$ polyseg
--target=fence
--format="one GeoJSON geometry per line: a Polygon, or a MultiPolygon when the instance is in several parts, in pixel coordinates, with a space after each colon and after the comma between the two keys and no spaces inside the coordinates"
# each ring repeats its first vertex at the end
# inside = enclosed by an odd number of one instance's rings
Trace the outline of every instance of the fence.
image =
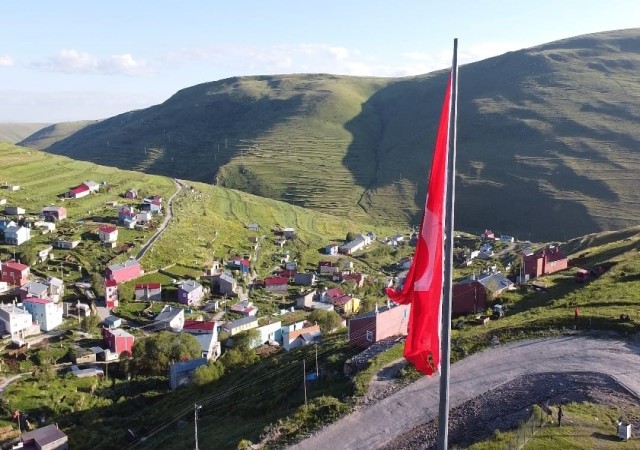
{"type": "Polygon", "coordinates": [[[528,420],[522,423],[516,431],[514,436],[509,441],[504,444],[503,449],[506,450],[517,450],[524,446],[528,440],[532,438],[539,429],[553,421],[552,412],[547,406],[542,406],[534,405],[532,413],[528,420]]]}

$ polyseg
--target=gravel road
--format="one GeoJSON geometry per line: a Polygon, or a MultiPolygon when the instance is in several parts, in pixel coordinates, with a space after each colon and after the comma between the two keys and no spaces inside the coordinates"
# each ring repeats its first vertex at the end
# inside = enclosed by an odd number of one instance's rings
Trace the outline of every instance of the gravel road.
{"type": "MultiPolygon", "coordinates": [[[[450,395],[450,405],[453,409],[500,387],[508,387],[508,383],[522,381],[538,376],[547,381],[552,379],[543,377],[566,375],[577,376],[582,375],[594,377],[605,376],[614,384],[618,383],[636,396],[640,398],[640,377],[637,372],[640,365],[640,346],[619,340],[587,337],[569,337],[522,341],[494,347],[466,358],[451,366],[450,395]]],[[[394,440],[431,421],[437,416],[439,377],[425,377],[370,406],[356,411],[290,448],[300,450],[324,448],[347,449],[367,449],[384,448],[387,444],[392,449],[394,440]]],[[[518,399],[521,409],[531,406],[531,397],[518,399]]],[[[501,415],[494,412],[495,418],[501,415]]]]}

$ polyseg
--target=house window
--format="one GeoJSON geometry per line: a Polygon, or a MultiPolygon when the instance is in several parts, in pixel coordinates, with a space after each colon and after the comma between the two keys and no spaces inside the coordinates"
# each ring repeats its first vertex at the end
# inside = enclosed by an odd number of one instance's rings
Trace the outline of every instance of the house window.
{"type": "Polygon", "coordinates": [[[404,309],[403,313],[403,317],[406,318],[407,318],[407,309],[404,309]]]}
{"type": "Polygon", "coordinates": [[[367,341],[372,342],[373,340],[373,332],[371,331],[366,331],[366,339],[367,341]]]}

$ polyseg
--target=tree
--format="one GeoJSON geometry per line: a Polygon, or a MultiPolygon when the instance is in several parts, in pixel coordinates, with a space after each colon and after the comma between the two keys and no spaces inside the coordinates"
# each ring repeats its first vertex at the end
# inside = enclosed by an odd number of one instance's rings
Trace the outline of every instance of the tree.
{"type": "Polygon", "coordinates": [[[345,237],[346,242],[350,242],[354,240],[355,240],[356,235],[353,231],[349,231],[346,235],[346,239],[345,237]]]}
{"type": "Polygon", "coordinates": [[[135,359],[136,369],[141,373],[156,375],[165,375],[170,363],[179,361],[192,359],[201,356],[201,348],[197,339],[192,335],[185,333],[176,334],[166,331],[164,331],[135,342],[133,348],[133,355],[135,359]]]}
{"type": "Polygon", "coordinates": [[[94,332],[100,322],[100,318],[96,315],[95,314],[91,314],[82,319],[81,324],[81,328],[86,332],[94,332]]]}
{"type": "Polygon", "coordinates": [[[322,333],[328,333],[337,328],[341,325],[342,319],[339,314],[334,311],[330,311],[320,310],[316,309],[309,315],[308,320],[314,322],[318,324],[322,333]]]}
{"type": "Polygon", "coordinates": [[[238,367],[246,367],[258,361],[258,357],[253,349],[249,350],[245,350],[233,348],[233,349],[226,351],[220,359],[226,369],[231,370],[238,367]]]}
{"type": "Polygon", "coordinates": [[[255,329],[251,329],[240,332],[233,337],[233,346],[238,349],[247,350],[254,348],[260,344],[259,340],[260,338],[260,332],[255,329]]]}
{"type": "Polygon", "coordinates": [[[224,373],[224,365],[219,361],[214,361],[209,360],[208,364],[198,367],[195,372],[194,377],[195,381],[198,385],[202,385],[207,384],[216,380],[220,378],[224,373]]]}

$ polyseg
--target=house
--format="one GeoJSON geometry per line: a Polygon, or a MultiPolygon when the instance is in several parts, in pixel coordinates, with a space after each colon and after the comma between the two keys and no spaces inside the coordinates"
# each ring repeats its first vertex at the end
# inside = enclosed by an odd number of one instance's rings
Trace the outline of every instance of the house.
{"type": "Polygon", "coordinates": [[[45,283],[48,287],[49,296],[56,301],[64,295],[64,283],[61,279],[51,276],[46,279],[45,283]]]}
{"type": "Polygon", "coordinates": [[[208,361],[207,358],[199,358],[191,360],[178,362],[169,365],[169,380],[170,388],[174,390],[180,387],[191,383],[194,374],[197,368],[201,366],[206,365],[208,361]]]}
{"type": "Polygon", "coordinates": [[[118,222],[122,224],[124,224],[126,219],[133,220],[137,219],[136,218],[137,213],[134,207],[128,205],[124,205],[118,208],[118,222]]]}
{"type": "Polygon", "coordinates": [[[258,319],[253,316],[247,316],[229,323],[225,323],[222,328],[229,336],[233,336],[243,331],[259,327],[258,326],[258,319]]]}
{"type": "Polygon", "coordinates": [[[73,249],[79,245],[81,241],[79,240],[70,241],[68,240],[55,240],[53,244],[54,248],[69,249],[73,249]]]}
{"type": "Polygon", "coordinates": [[[6,219],[0,219],[0,231],[4,231],[3,232],[8,228],[12,226],[17,226],[17,224],[15,221],[8,219],[4,218],[6,219]]]}
{"type": "Polygon", "coordinates": [[[297,261],[291,261],[285,263],[285,270],[288,271],[296,271],[297,269],[297,261]]]}
{"type": "Polygon", "coordinates": [[[34,298],[39,298],[43,299],[48,297],[49,291],[49,287],[45,284],[38,281],[32,280],[24,284],[20,287],[19,294],[22,301],[29,297],[34,298]]]}
{"type": "Polygon", "coordinates": [[[353,314],[357,312],[360,304],[360,300],[349,295],[344,295],[332,299],[331,303],[332,303],[337,312],[344,314],[353,314]]]}
{"type": "Polygon", "coordinates": [[[140,264],[137,260],[132,258],[123,263],[115,264],[108,266],[105,272],[105,278],[109,280],[114,280],[118,284],[137,278],[142,274],[142,270],[140,264]]]}
{"type": "Polygon", "coordinates": [[[505,243],[513,243],[515,242],[515,238],[511,236],[506,235],[502,235],[499,237],[499,241],[505,243]]]}
{"type": "Polygon", "coordinates": [[[237,283],[234,277],[230,273],[224,272],[226,273],[221,273],[218,277],[218,292],[222,295],[227,295],[231,296],[236,295],[237,283]]]}
{"type": "Polygon", "coordinates": [[[119,305],[118,296],[118,292],[117,283],[115,280],[105,279],[104,285],[105,293],[105,301],[107,309],[113,309],[119,305]]]}
{"type": "Polygon", "coordinates": [[[42,209],[41,213],[44,217],[46,221],[53,222],[65,219],[67,218],[67,211],[65,207],[59,206],[47,206],[42,209]]]}
{"type": "Polygon", "coordinates": [[[159,314],[155,317],[154,322],[156,325],[155,329],[168,329],[174,332],[178,332],[182,331],[185,322],[184,315],[184,310],[181,308],[172,307],[169,305],[165,305],[159,314]]]}
{"type": "Polygon", "coordinates": [[[294,228],[287,227],[282,230],[282,233],[285,239],[294,239],[296,236],[296,232],[294,228]]]}
{"type": "Polygon", "coordinates": [[[286,293],[288,289],[288,278],[284,277],[269,277],[264,279],[265,289],[270,292],[286,293]]]}
{"type": "Polygon", "coordinates": [[[195,335],[201,347],[201,357],[205,358],[208,360],[217,360],[221,353],[221,343],[218,341],[217,334],[199,334],[195,335]]]}
{"type": "Polygon", "coordinates": [[[281,321],[277,321],[263,326],[261,326],[256,329],[260,335],[257,341],[254,346],[254,348],[263,344],[271,342],[280,342],[282,339],[282,328],[281,321]]]}
{"type": "Polygon", "coordinates": [[[124,353],[132,354],[132,349],[135,341],[135,337],[126,331],[118,328],[114,329],[102,328],[103,340],[108,349],[115,354],[121,355],[124,353]]]}
{"type": "Polygon", "coordinates": [[[17,286],[21,286],[27,283],[30,273],[30,267],[15,261],[8,261],[4,263],[0,262],[0,281],[6,282],[10,285],[17,286]]]}
{"type": "Polygon", "coordinates": [[[75,187],[71,188],[68,192],[66,196],[69,198],[76,198],[74,199],[82,198],[88,196],[91,192],[88,186],[82,184],[75,187]]]}
{"type": "Polygon", "coordinates": [[[452,287],[452,301],[451,305],[452,311],[452,315],[462,315],[482,312],[486,310],[488,306],[486,290],[482,284],[472,277],[456,283],[452,287]]]}
{"type": "Polygon", "coordinates": [[[160,200],[153,198],[146,198],[140,206],[141,210],[146,211],[148,211],[152,213],[157,213],[161,212],[162,208],[162,204],[161,204],[160,200]]]}
{"type": "Polygon", "coordinates": [[[296,299],[296,306],[299,308],[311,308],[316,296],[317,291],[315,289],[306,292],[302,292],[296,299]]]}
{"type": "Polygon", "coordinates": [[[388,301],[386,306],[367,312],[351,318],[348,323],[348,333],[350,345],[361,347],[368,347],[377,342],[393,336],[403,336],[407,335],[407,331],[410,309],[410,304],[397,305],[388,301]]]}
{"type": "Polygon", "coordinates": [[[251,223],[247,225],[247,229],[250,231],[255,232],[259,231],[259,225],[256,223],[251,223]]]}
{"type": "Polygon", "coordinates": [[[250,261],[247,259],[240,256],[234,256],[228,261],[227,266],[230,269],[240,270],[244,274],[249,273],[250,265],[250,261]]]}
{"type": "Polygon", "coordinates": [[[6,333],[10,335],[12,339],[22,339],[30,335],[39,333],[40,329],[39,325],[33,323],[32,315],[24,309],[12,304],[0,304],[0,326],[2,326],[4,330],[3,334],[6,333]]]}
{"type": "Polygon", "coordinates": [[[178,302],[191,306],[200,302],[204,296],[203,286],[195,280],[187,280],[182,282],[179,286],[178,291],[178,302]]]}
{"type": "Polygon", "coordinates": [[[514,283],[499,272],[493,273],[486,273],[480,274],[477,278],[480,284],[484,287],[487,292],[487,296],[493,299],[497,298],[500,294],[506,290],[513,289],[514,283]]]}
{"type": "Polygon", "coordinates": [[[195,335],[202,334],[215,334],[217,337],[217,329],[216,322],[212,321],[192,320],[184,320],[183,331],[184,332],[195,335]]]}
{"type": "Polygon", "coordinates": [[[58,428],[56,424],[51,424],[31,431],[22,433],[20,436],[20,449],[25,450],[69,450],[67,435],[58,428]]]}
{"type": "Polygon", "coordinates": [[[23,215],[27,212],[24,208],[15,206],[8,206],[4,208],[4,213],[8,215],[14,215],[18,216],[23,215]]]}
{"type": "Polygon", "coordinates": [[[331,243],[327,245],[324,250],[324,253],[328,255],[337,255],[339,247],[338,244],[334,243],[331,243]]]}
{"type": "Polygon", "coordinates": [[[252,302],[244,300],[246,301],[241,301],[231,306],[230,311],[236,313],[242,314],[244,316],[255,316],[258,311],[258,307],[254,306],[252,302]]]}
{"type": "Polygon", "coordinates": [[[42,247],[38,250],[37,257],[37,261],[38,263],[47,261],[49,257],[50,253],[53,249],[53,247],[51,246],[44,246],[46,247],[42,247]]]}
{"type": "Polygon", "coordinates": [[[0,282],[0,294],[7,292],[9,290],[9,286],[7,282],[1,281],[0,282]]]}
{"type": "Polygon", "coordinates": [[[301,346],[311,344],[318,341],[321,338],[322,334],[318,325],[312,325],[314,326],[309,326],[296,330],[286,331],[283,329],[282,335],[283,343],[282,345],[284,349],[288,351],[301,346]]]}
{"type": "Polygon", "coordinates": [[[30,228],[15,225],[17,226],[8,226],[4,231],[5,241],[7,244],[14,245],[20,245],[25,242],[29,241],[31,238],[30,228]]]}
{"type": "Polygon", "coordinates": [[[481,237],[486,240],[495,240],[495,235],[493,231],[488,229],[487,229],[482,233],[481,237]]]}
{"type": "Polygon", "coordinates": [[[339,253],[350,255],[363,248],[371,241],[361,235],[357,235],[355,239],[343,245],[339,246],[339,253]]]}
{"type": "Polygon", "coordinates": [[[83,181],[82,185],[86,186],[89,189],[90,193],[94,193],[98,192],[100,188],[100,184],[94,181],[90,180],[85,180],[87,181],[83,181]]]}
{"type": "Polygon", "coordinates": [[[126,228],[129,229],[133,229],[136,227],[137,223],[137,214],[136,217],[130,218],[126,218],[122,221],[122,225],[126,228]]]}
{"type": "Polygon", "coordinates": [[[296,285],[307,286],[311,286],[315,285],[316,281],[316,275],[313,273],[296,273],[294,276],[294,284],[296,285]]]}
{"type": "Polygon", "coordinates": [[[143,283],[139,284],[136,284],[134,291],[136,301],[161,301],[161,296],[162,290],[161,283],[143,283]]]}
{"type": "Polygon", "coordinates": [[[522,256],[523,268],[524,275],[533,278],[553,273],[568,268],[568,259],[566,255],[559,250],[558,246],[550,246],[546,249],[543,249],[532,254],[522,256]]]}
{"type": "Polygon", "coordinates": [[[41,331],[46,332],[53,330],[63,323],[63,307],[61,303],[54,303],[51,299],[45,298],[28,298],[23,301],[23,308],[31,314],[34,322],[38,321],[41,331]]]}
{"type": "Polygon", "coordinates": [[[342,281],[353,281],[356,287],[360,288],[364,286],[364,282],[366,278],[366,274],[358,273],[352,273],[348,274],[343,274],[341,277],[342,281]]]}
{"type": "Polygon", "coordinates": [[[129,189],[125,192],[124,196],[125,198],[130,199],[136,199],[138,196],[138,194],[136,190],[134,189],[129,189]]]}
{"type": "Polygon", "coordinates": [[[321,301],[325,302],[326,303],[332,303],[333,299],[346,295],[345,294],[340,288],[333,288],[325,290],[321,297],[321,301]]]}
{"type": "Polygon", "coordinates": [[[139,224],[145,224],[150,221],[152,220],[152,216],[151,212],[147,211],[142,211],[135,215],[136,223],[139,224]]]}
{"type": "Polygon", "coordinates": [[[113,225],[104,224],[99,226],[99,238],[101,242],[106,243],[113,243],[117,241],[118,235],[118,231],[117,227],[113,225]]]}
{"type": "Polygon", "coordinates": [[[106,317],[103,321],[104,326],[107,328],[112,329],[119,328],[122,324],[122,320],[121,318],[116,316],[111,315],[106,317]]]}
{"type": "Polygon", "coordinates": [[[335,273],[339,272],[339,268],[330,261],[320,261],[318,264],[318,271],[320,275],[331,275],[335,273]]]}

